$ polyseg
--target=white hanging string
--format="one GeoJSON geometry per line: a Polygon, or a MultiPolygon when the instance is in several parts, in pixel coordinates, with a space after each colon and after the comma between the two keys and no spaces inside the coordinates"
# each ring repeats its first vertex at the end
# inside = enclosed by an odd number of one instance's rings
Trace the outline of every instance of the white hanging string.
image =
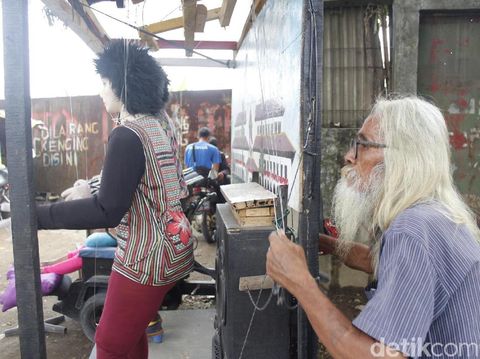
{"type": "MultiPolygon", "coordinates": [[[[243,354],[251,329],[256,312],[265,310],[270,303],[273,296],[277,296],[277,305],[286,305],[288,309],[295,309],[297,306],[291,307],[286,303],[285,292],[277,283],[274,283],[266,302],[261,306],[258,305],[263,291],[263,286],[267,276],[265,273],[262,281],[256,301],[255,302],[249,289],[247,287],[247,293],[253,306],[253,310],[242,346],[239,359],[242,359],[243,354]]],[[[280,187],[277,182],[275,185],[273,182],[272,174],[278,175],[276,170],[275,172],[275,165],[271,159],[272,158],[278,158],[278,150],[274,140],[275,134],[271,133],[268,137],[270,141],[270,151],[268,151],[269,159],[269,171],[271,175],[268,182],[271,188],[275,187],[274,190],[279,197],[280,211],[280,218],[281,228],[277,217],[277,209],[276,200],[274,200],[274,209],[275,219],[274,224],[278,235],[281,230],[286,231],[285,214],[283,206],[283,201],[280,197],[280,187]]],[[[257,62],[258,75],[259,77],[262,104],[264,112],[268,112],[266,110],[263,84],[260,67],[257,62]]],[[[303,151],[296,169],[294,180],[291,185],[293,189],[295,183],[303,154],[303,151]]],[[[259,53],[258,44],[258,39],[257,34],[254,28],[252,28],[254,35],[257,53],[259,53]]],[[[252,3],[250,16],[255,23],[255,11],[252,3]]],[[[268,124],[265,124],[265,131],[260,132],[261,136],[267,137],[268,124]]],[[[264,150],[262,147],[261,158],[264,158],[264,150]]],[[[265,171],[265,160],[263,160],[263,171],[265,171]]],[[[291,193],[291,190],[286,202],[288,203],[291,193]]]]}

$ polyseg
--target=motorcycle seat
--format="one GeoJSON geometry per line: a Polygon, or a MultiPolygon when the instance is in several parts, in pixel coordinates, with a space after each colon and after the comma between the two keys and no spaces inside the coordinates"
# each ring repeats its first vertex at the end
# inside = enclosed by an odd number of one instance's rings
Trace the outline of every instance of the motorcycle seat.
{"type": "Polygon", "coordinates": [[[110,259],[114,259],[116,248],[117,247],[83,247],[79,252],[79,256],[83,258],[97,258],[110,259]]]}

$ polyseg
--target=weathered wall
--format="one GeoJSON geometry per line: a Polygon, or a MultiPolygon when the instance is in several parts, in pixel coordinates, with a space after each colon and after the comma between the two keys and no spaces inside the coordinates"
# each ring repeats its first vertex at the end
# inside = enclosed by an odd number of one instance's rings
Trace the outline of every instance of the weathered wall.
{"type": "Polygon", "coordinates": [[[389,71],[383,68],[378,30],[374,25],[378,19],[384,19],[388,12],[387,6],[361,6],[351,7],[340,6],[325,8],[324,19],[324,47],[323,52],[324,60],[323,93],[322,112],[323,116],[322,147],[322,192],[324,199],[324,209],[325,217],[331,217],[331,203],[334,187],[340,175],[340,170],[344,163],[343,157],[348,149],[350,143],[369,112],[374,99],[385,91],[384,84],[384,79],[388,80],[389,71]]]}
{"type": "Polygon", "coordinates": [[[444,114],[451,133],[452,156],[455,182],[471,207],[476,213],[480,215],[480,193],[478,180],[479,168],[478,142],[480,129],[477,123],[480,115],[479,92],[480,74],[478,66],[480,4],[479,0],[395,0],[393,5],[394,61],[394,91],[420,94],[430,98],[440,107],[444,114]]]}
{"type": "Polygon", "coordinates": [[[480,216],[480,68],[478,58],[480,50],[480,8],[476,13],[471,11],[463,13],[427,13],[420,16],[420,30],[418,54],[418,93],[431,98],[443,111],[450,133],[450,140],[452,151],[452,158],[454,165],[454,180],[460,191],[465,197],[471,208],[480,216]]]}
{"type": "MultiPolygon", "coordinates": [[[[336,2],[337,6],[330,5],[325,9],[324,26],[324,47],[323,51],[324,61],[323,104],[322,108],[323,118],[322,143],[322,176],[321,181],[325,217],[332,217],[331,208],[334,189],[340,174],[340,170],[344,163],[344,156],[363,121],[368,115],[376,97],[385,93],[385,84],[389,84],[390,65],[388,60],[383,64],[380,49],[381,45],[378,34],[379,28],[375,26],[378,20],[385,21],[389,8],[383,5],[375,6],[349,6],[341,2],[336,2]]],[[[320,260],[320,269],[330,275],[330,288],[350,286],[362,287],[366,285],[368,277],[363,273],[351,270],[343,265],[336,257],[322,256],[320,260]]]]}
{"type": "Polygon", "coordinates": [[[300,77],[303,0],[294,1],[267,1],[246,37],[236,57],[237,64],[235,85],[232,94],[232,172],[234,181],[251,181],[254,172],[259,172],[260,183],[274,192],[279,184],[289,184],[291,195],[289,205],[298,211],[300,204],[300,196],[301,170],[299,166],[301,144],[300,101],[300,77]]]}
{"type": "MultiPolygon", "coordinates": [[[[32,99],[32,145],[34,152],[34,166],[37,192],[48,192],[58,194],[70,186],[78,179],[90,178],[100,172],[102,167],[109,135],[115,124],[110,115],[105,111],[103,103],[99,96],[76,97],[37,99],[32,99]]],[[[204,126],[211,128],[212,132],[219,140],[219,147],[228,154],[230,145],[230,116],[231,90],[218,90],[214,91],[200,91],[172,92],[170,102],[165,106],[177,126],[177,135],[182,137],[181,143],[186,144],[195,140],[198,128],[204,126]]],[[[4,121],[0,119],[0,139],[2,152],[4,158],[4,121]]]]}
{"type": "Polygon", "coordinates": [[[479,9],[480,5],[479,0],[393,0],[393,25],[392,30],[394,34],[393,39],[394,50],[393,87],[394,91],[404,93],[417,94],[417,89],[418,54],[419,36],[420,29],[419,26],[420,15],[420,11],[453,11],[479,9]]]}
{"type": "Polygon", "coordinates": [[[231,90],[211,90],[207,91],[185,91],[171,92],[169,102],[166,107],[171,118],[177,127],[177,137],[181,139],[181,148],[182,160],[184,151],[187,145],[198,140],[198,130],[203,127],[207,127],[211,130],[212,136],[217,137],[219,149],[230,156],[231,129],[231,90]]]}
{"type": "Polygon", "coordinates": [[[35,153],[34,163],[36,186],[36,191],[58,193],[71,186],[76,179],[83,178],[89,178],[99,173],[102,166],[109,134],[114,124],[105,110],[102,100],[97,96],[45,99],[32,99],[32,118],[37,125],[32,130],[33,149],[35,153]]]}

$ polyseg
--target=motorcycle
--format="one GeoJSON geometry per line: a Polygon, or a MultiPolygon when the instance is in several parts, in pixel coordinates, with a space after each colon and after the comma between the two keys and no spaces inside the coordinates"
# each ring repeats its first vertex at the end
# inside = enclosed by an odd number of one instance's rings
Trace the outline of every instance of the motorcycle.
{"type": "MultiPolygon", "coordinates": [[[[85,335],[90,341],[94,342],[95,333],[104,307],[109,278],[114,258],[116,247],[85,247],[80,250],[79,254],[82,259],[82,266],[78,279],[74,280],[67,274],[63,276],[59,285],[51,295],[57,296],[59,301],[52,306],[54,311],[79,321],[85,335]]],[[[215,282],[216,274],[214,270],[203,266],[195,261],[193,271],[210,276],[210,280],[192,280],[187,277],[179,280],[171,290],[166,295],[161,307],[166,310],[176,310],[181,304],[183,295],[192,295],[215,296],[215,282]]]]}
{"type": "Polygon", "coordinates": [[[201,229],[204,239],[209,243],[216,243],[215,232],[216,224],[215,220],[216,204],[220,203],[219,196],[219,186],[216,180],[209,177],[210,176],[205,177],[189,167],[189,169],[184,170],[184,177],[189,191],[189,195],[183,204],[183,210],[188,220],[193,224],[197,217],[201,216],[201,229]]]}

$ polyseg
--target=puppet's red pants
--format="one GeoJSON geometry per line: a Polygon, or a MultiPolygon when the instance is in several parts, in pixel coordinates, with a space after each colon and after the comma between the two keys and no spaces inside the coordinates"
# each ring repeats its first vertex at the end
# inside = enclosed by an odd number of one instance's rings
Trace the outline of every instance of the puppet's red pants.
{"type": "Polygon", "coordinates": [[[174,285],[156,286],[149,286],[136,283],[112,270],[109,280],[105,303],[95,338],[97,359],[142,359],[148,357],[148,340],[145,332],[149,323],[155,316],[166,294],[174,285]]]}

